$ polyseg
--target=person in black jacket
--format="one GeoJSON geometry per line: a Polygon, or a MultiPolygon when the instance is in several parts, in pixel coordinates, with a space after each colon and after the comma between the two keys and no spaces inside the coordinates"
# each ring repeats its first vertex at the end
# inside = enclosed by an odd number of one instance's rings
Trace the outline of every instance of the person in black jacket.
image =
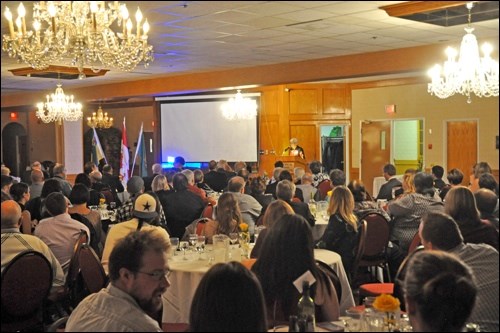
{"type": "Polygon", "coordinates": [[[380,190],[376,199],[384,199],[389,201],[394,199],[393,188],[402,187],[402,183],[395,177],[396,173],[396,169],[394,165],[390,164],[386,164],[383,169],[383,175],[387,182],[381,186],[380,190]]]}
{"type": "Polygon", "coordinates": [[[285,149],[284,151],[284,155],[295,156],[299,156],[303,159],[305,159],[305,155],[304,150],[302,147],[298,146],[298,142],[297,138],[294,138],[290,139],[290,146],[285,149]]]}

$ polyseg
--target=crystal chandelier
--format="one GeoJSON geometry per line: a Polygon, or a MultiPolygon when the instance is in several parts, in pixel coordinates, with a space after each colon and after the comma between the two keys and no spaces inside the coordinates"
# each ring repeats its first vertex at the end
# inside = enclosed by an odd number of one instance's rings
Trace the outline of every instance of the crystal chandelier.
{"type": "Polygon", "coordinates": [[[135,15],[136,29],[133,33],[133,24],[126,5],[115,1],[107,5],[105,1],[41,1],[33,5],[33,31],[26,28],[26,10],[22,2],[17,9],[18,15],[14,25],[12,13],[7,6],[4,12],[9,28],[9,34],[4,34],[2,48],[11,57],[28,64],[35,69],[46,69],[50,64],[69,59],[70,65],[78,68],[80,73],[80,79],[86,77],[82,69],[87,65],[97,72],[104,66],[131,72],[142,61],[146,68],[153,59],[153,47],[147,44],[148,39],[149,23],[144,19],[139,7],[135,15]]]}
{"type": "Polygon", "coordinates": [[[435,95],[440,98],[447,98],[457,93],[467,96],[467,102],[471,104],[471,92],[480,97],[499,96],[499,69],[498,60],[491,59],[492,45],[485,43],[482,47],[484,57],[480,58],[478,43],[471,26],[471,10],[474,3],[468,3],[468,25],[465,29],[466,33],[462,40],[458,57],[458,63],[456,60],[457,52],[454,48],[448,47],[446,51],[448,58],[445,62],[443,69],[437,64],[427,72],[432,79],[432,82],[428,84],[428,91],[431,95],[435,95]]]}
{"type": "Polygon", "coordinates": [[[244,98],[240,90],[237,90],[236,96],[231,98],[221,106],[223,116],[227,119],[231,120],[238,119],[250,119],[254,118],[257,114],[257,104],[255,100],[248,98],[244,98]]]}
{"type": "Polygon", "coordinates": [[[112,117],[108,117],[108,113],[103,111],[100,105],[96,114],[94,111],[91,117],[87,117],[87,123],[89,127],[96,128],[110,128],[113,124],[113,119],[112,117]]]}
{"type": "Polygon", "coordinates": [[[37,103],[38,110],[36,112],[36,116],[45,123],[57,121],[60,125],[64,119],[64,121],[76,121],[82,118],[83,115],[81,103],[74,102],[74,95],[69,96],[65,95],[60,83],[58,83],[55,93],[46,96],[46,102],[37,103]]]}

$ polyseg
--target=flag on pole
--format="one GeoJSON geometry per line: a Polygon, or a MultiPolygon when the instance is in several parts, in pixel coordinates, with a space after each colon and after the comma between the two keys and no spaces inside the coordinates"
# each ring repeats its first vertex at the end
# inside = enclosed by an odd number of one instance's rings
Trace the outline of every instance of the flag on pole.
{"type": "Polygon", "coordinates": [[[143,124],[142,122],[141,126],[137,143],[136,152],[135,150],[134,160],[133,164],[132,171],[133,172],[137,158],[138,156],[139,158],[139,176],[144,177],[148,176],[146,157],[146,147],[144,139],[143,128],[143,124]]]}
{"type": "Polygon", "coordinates": [[[107,160],[104,154],[104,152],[100,143],[100,141],[96,131],[94,127],[93,128],[92,148],[91,155],[91,161],[98,165],[100,160],[104,159],[107,165],[107,160]]]}
{"type": "Polygon", "coordinates": [[[122,130],[121,149],[120,170],[120,175],[123,183],[125,187],[129,179],[129,153],[127,141],[126,130],[126,123],[125,118],[124,116],[122,130]]]}

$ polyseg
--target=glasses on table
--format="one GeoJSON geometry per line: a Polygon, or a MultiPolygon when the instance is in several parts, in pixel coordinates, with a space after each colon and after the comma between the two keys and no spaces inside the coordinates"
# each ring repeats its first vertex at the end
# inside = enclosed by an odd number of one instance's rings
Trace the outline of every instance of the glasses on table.
{"type": "Polygon", "coordinates": [[[149,272],[137,271],[137,273],[145,274],[148,275],[154,279],[158,281],[159,281],[164,277],[169,278],[171,271],[169,270],[155,270],[157,271],[149,272]]]}

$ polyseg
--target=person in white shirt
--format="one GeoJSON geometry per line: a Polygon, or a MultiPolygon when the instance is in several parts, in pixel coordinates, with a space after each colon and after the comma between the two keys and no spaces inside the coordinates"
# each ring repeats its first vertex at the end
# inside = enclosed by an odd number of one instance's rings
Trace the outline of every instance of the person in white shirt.
{"type": "Polygon", "coordinates": [[[68,320],[65,331],[69,332],[162,332],[158,322],[150,316],[162,310],[162,295],[170,285],[168,278],[169,268],[167,258],[167,252],[170,245],[157,229],[143,229],[129,234],[117,243],[110,255],[109,270],[110,284],[104,289],[85,298],[73,311],[68,320]]]}

